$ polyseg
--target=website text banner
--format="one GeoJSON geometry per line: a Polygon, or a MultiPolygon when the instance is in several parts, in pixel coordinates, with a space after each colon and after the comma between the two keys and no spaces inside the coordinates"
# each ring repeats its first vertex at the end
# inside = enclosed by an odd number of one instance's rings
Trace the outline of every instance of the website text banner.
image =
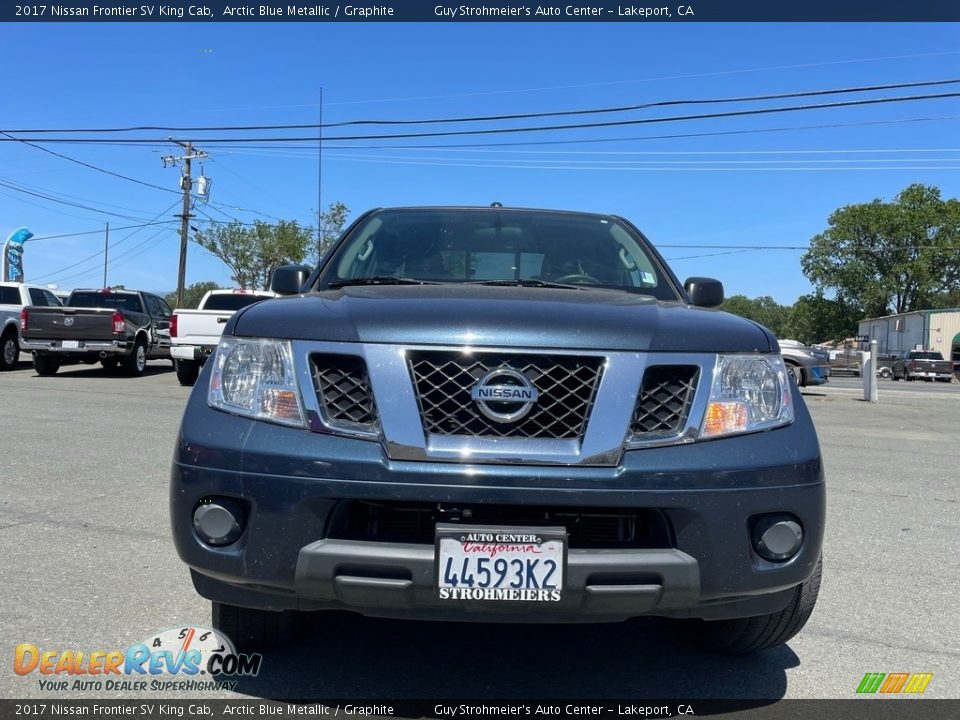
{"type": "Polygon", "coordinates": [[[664,0],[634,3],[583,0],[577,4],[540,4],[511,0],[488,4],[459,4],[434,0],[386,0],[346,4],[333,2],[271,2],[256,4],[217,2],[171,2],[164,4],[139,1],[118,2],[83,0],[69,0],[65,2],[14,3],[0,5],[0,21],[39,22],[430,22],[605,22],[632,23],[663,22],[789,22],[812,21],[857,22],[905,22],[960,21],[960,2],[953,0],[773,0],[664,0]]]}
{"type": "Polygon", "coordinates": [[[663,700],[641,699],[625,700],[567,699],[531,700],[389,699],[276,701],[256,699],[242,700],[169,700],[144,698],[137,700],[116,700],[62,699],[0,700],[0,720],[70,717],[155,719],[160,718],[182,718],[212,720],[241,717],[272,718],[283,720],[294,718],[429,718],[466,720],[497,718],[556,718],[560,717],[597,718],[690,718],[721,714],[724,720],[821,720],[826,717],[848,720],[955,720],[960,712],[960,700],[932,700],[916,698],[904,701],[879,699],[821,700],[663,700]]]}

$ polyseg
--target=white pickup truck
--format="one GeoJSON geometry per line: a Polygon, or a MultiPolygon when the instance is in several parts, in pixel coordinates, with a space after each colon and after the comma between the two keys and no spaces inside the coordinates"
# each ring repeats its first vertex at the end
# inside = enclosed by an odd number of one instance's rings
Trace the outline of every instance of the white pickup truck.
{"type": "Polygon", "coordinates": [[[171,321],[171,352],[179,382],[183,385],[193,385],[198,377],[200,368],[219,343],[225,325],[234,312],[251,304],[277,296],[272,291],[224,290],[210,290],[203,297],[197,309],[179,309],[174,311],[171,321]]]}
{"type": "Polygon", "coordinates": [[[24,306],[58,306],[63,305],[53,292],[45,287],[15,282],[0,282],[0,371],[13,369],[17,364],[22,347],[20,333],[21,311],[24,306]]]}

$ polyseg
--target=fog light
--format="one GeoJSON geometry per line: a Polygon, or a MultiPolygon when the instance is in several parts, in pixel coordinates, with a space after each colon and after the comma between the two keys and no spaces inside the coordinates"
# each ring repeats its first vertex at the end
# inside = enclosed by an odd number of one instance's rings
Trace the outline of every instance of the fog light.
{"type": "Polygon", "coordinates": [[[236,540],[243,531],[243,511],[237,502],[225,498],[203,500],[195,510],[193,516],[193,523],[195,530],[202,540],[210,545],[219,546],[226,545],[236,540]]]}
{"type": "Polygon", "coordinates": [[[803,538],[802,526],[795,517],[783,514],[763,516],[753,525],[752,540],[755,551],[764,559],[772,561],[784,561],[794,557],[802,544],[803,538]]]}

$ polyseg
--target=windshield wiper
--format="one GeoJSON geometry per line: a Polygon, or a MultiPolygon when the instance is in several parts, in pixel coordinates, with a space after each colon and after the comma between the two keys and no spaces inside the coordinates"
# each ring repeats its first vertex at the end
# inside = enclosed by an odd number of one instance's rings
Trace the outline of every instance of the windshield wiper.
{"type": "Polygon", "coordinates": [[[350,286],[377,285],[433,285],[440,284],[436,282],[406,277],[382,276],[375,276],[371,277],[364,277],[340,280],[329,282],[327,288],[334,289],[350,286]]]}
{"type": "Polygon", "coordinates": [[[541,288],[574,289],[581,290],[586,289],[584,285],[569,284],[553,282],[535,279],[502,279],[498,280],[474,281],[466,283],[471,285],[500,286],[530,287],[541,288]]]}

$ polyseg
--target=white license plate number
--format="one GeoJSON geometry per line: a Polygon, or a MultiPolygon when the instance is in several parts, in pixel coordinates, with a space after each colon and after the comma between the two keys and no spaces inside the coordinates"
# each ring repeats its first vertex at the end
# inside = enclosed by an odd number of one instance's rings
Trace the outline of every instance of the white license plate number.
{"type": "Polygon", "coordinates": [[[565,564],[565,538],[533,528],[527,529],[474,530],[464,527],[451,533],[438,531],[437,548],[437,586],[440,599],[454,601],[502,601],[559,602],[562,596],[565,564]]]}
{"type": "Polygon", "coordinates": [[[79,349],[79,341],[71,341],[67,340],[62,342],[62,349],[79,349]]]}

